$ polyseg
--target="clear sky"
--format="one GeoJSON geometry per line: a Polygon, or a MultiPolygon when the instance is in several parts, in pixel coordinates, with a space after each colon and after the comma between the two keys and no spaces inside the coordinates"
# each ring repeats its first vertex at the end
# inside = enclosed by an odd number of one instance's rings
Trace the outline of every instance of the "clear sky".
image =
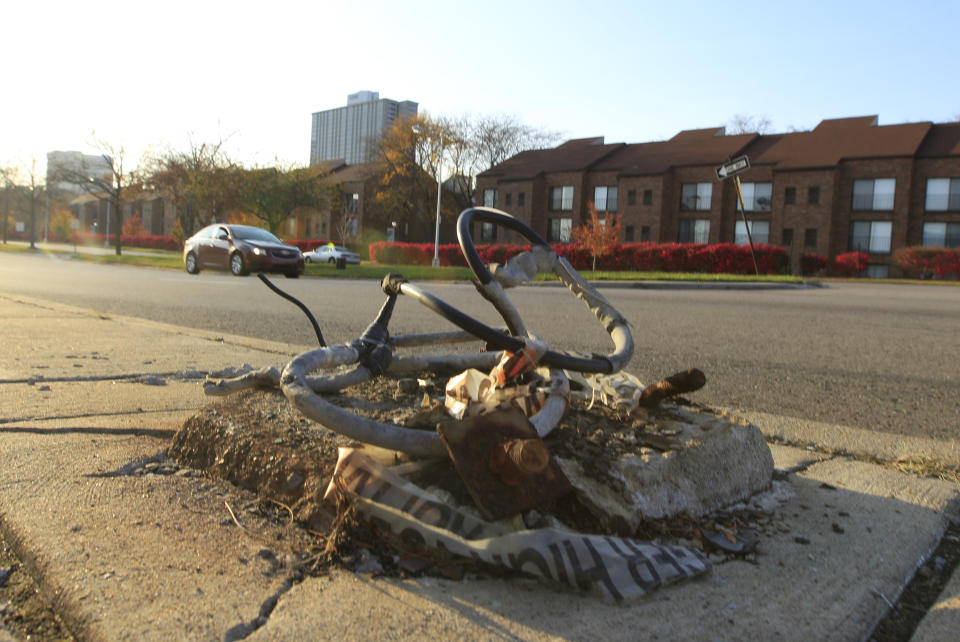
{"type": "Polygon", "coordinates": [[[189,142],[225,141],[231,155],[247,164],[308,161],[311,113],[344,105],[348,94],[361,90],[379,91],[381,97],[418,102],[421,110],[435,115],[510,114],[527,124],[562,133],[567,138],[605,135],[607,142],[638,142],[668,138],[683,129],[724,125],[735,113],[769,118],[773,131],[814,127],[821,119],[877,114],[881,124],[922,121],[942,122],[960,117],[960,4],[957,0],[707,1],[658,0],[484,0],[480,2],[417,0],[262,1],[8,0],[0,18],[0,59],[4,68],[0,108],[0,164],[44,162],[47,150],[93,151],[91,132],[125,151],[134,164],[146,149],[185,149],[189,142]]]}

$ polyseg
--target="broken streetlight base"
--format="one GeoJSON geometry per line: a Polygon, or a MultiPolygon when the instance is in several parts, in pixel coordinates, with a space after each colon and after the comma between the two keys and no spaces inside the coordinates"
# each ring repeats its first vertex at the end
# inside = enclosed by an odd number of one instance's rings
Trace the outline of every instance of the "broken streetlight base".
{"type": "Polygon", "coordinates": [[[464,420],[441,423],[437,428],[456,469],[484,517],[493,520],[509,517],[547,503],[573,490],[546,446],[523,413],[515,408],[475,416],[464,420]]]}
{"type": "MultiPolygon", "coordinates": [[[[345,437],[417,458],[448,458],[485,519],[495,520],[547,507],[574,491],[603,523],[605,515],[622,524],[618,511],[635,521],[644,509],[631,510],[629,494],[614,508],[605,507],[604,484],[588,478],[577,461],[553,456],[550,436],[570,406],[569,377],[593,400],[599,397],[631,412],[618,417],[639,444],[657,443],[657,435],[646,435],[643,427],[629,428],[645,408],[655,407],[672,396],[693,391],[704,384],[703,374],[693,369],[646,389],[622,370],[633,354],[633,340],[626,320],[556,252],[525,224],[495,210],[477,207],[463,212],[458,222],[458,235],[464,256],[476,275],[478,292],[495,306],[507,329],[491,328],[396,275],[388,275],[381,285],[387,298],[378,316],[359,339],[345,345],[325,346],[299,355],[282,369],[270,368],[228,379],[205,382],[206,393],[217,396],[251,388],[280,388],[293,407],[322,426],[345,437]],[[379,378],[425,378],[471,372],[477,390],[468,393],[459,384],[452,387],[465,419],[440,422],[435,431],[419,430],[362,415],[335,404],[329,396],[379,378]],[[552,272],[591,309],[613,341],[614,349],[609,355],[588,357],[555,350],[539,342],[505,293],[505,289],[530,280],[543,271],[552,272]],[[473,219],[507,227],[531,240],[531,249],[489,269],[481,261],[469,233],[473,219]],[[387,329],[399,295],[414,299],[461,328],[457,332],[394,337],[387,329]],[[397,357],[393,352],[405,347],[448,344],[476,340],[485,346],[481,353],[397,357]]],[[[330,486],[345,488],[360,504],[359,511],[369,519],[414,523],[426,540],[439,528],[451,525],[432,522],[424,515],[449,515],[452,509],[436,499],[426,500],[430,508],[401,517],[367,495],[375,478],[388,476],[365,465],[357,469],[339,465],[330,486]]],[[[624,577],[650,561],[650,555],[674,559],[675,580],[702,572],[709,566],[699,552],[685,549],[647,551],[644,543],[624,539],[606,571],[610,576],[624,577]]],[[[521,561],[515,568],[526,571],[543,571],[524,541],[513,541],[493,558],[529,559],[537,569],[521,561]]],[[[615,600],[642,593],[660,582],[643,580],[639,586],[600,587],[615,600]]],[[[561,565],[536,574],[560,580],[570,575],[562,560],[552,560],[561,565]]],[[[455,527],[451,536],[464,543],[464,554],[475,555],[479,542],[466,541],[455,527]]],[[[659,443],[671,446],[692,442],[661,435],[659,443]]],[[[438,542],[449,550],[457,550],[445,534],[438,542]]],[[[587,558],[570,559],[574,569],[587,558]]],[[[318,325],[313,323],[320,344],[324,344],[318,325]]],[[[361,460],[343,454],[340,462],[361,460]]],[[[612,431],[625,432],[622,425],[612,431]]]]}

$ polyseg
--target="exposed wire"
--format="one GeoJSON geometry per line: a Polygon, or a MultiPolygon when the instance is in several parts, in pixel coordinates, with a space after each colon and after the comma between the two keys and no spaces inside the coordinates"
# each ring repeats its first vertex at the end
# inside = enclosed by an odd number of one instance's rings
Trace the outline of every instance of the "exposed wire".
{"type": "Polygon", "coordinates": [[[315,318],[308,308],[300,301],[291,295],[283,291],[275,285],[261,272],[256,275],[262,282],[275,293],[297,305],[307,316],[311,323],[315,332],[318,342],[321,347],[327,347],[319,326],[315,318]]]}

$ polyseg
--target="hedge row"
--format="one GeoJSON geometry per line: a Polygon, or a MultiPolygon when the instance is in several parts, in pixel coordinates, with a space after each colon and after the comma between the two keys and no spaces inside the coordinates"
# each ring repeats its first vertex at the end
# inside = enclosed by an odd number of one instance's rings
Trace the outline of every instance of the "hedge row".
{"type": "MultiPolygon", "coordinates": [[[[178,243],[172,236],[150,235],[121,235],[121,245],[125,247],[155,249],[176,251],[182,249],[182,244],[178,243]]],[[[76,233],[71,235],[70,241],[77,245],[104,245],[106,235],[93,233],[76,233]]],[[[111,234],[106,244],[112,246],[115,240],[115,235],[111,234]]]]}
{"type": "MultiPolygon", "coordinates": [[[[730,244],[709,245],[669,243],[665,244],[647,243],[617,244],[608,254],[597,258],[597,269],[607,271],[653,271],[750,274],[755,271],[749,247],[730,244]]],[[[370,260],[383,264],[414,265],[430,265],[433,259],[434,244],[394,243],[380,241],[370,244],[370,260]]],[[[759,272],[766,274],[785,272],[788,265],[786,249],[758,244],[755,248],[759,272]]],[[[530,245],[477,245],[478,254],[485,263],[497,262],[502,263],[514,255],[529,249],[530,245]]],[[[575,244],[555,244],[554,249],[578,270],[590,270],[593,264],[589,251],[575,244]]],[[[457,244],[439,245],[439,257],[441,265],[467,265],[457,244]]]]}
{"type": "Polygon", "coordinates": [[[893,259],[895,264],[902,268],[907,275],[922,278],[929,278],[933,276],[956,279],[960,278],[960,249],[956,249],[925,247],[908,247],[895,251],[893,259]]]}

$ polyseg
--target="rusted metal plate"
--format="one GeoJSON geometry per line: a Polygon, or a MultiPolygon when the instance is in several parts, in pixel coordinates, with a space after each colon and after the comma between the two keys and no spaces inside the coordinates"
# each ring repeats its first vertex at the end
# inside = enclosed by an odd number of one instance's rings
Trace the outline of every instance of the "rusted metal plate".
{"type": "Polygon", "coordinates": [[[530,422],[519,409],[511,408],[456,421],[443,422],[438,427],[438,431],[458,472],[485,518],[495,520],[511,516],[536,507],[560,497],[573,490],[569,482],[530,422]]]}

